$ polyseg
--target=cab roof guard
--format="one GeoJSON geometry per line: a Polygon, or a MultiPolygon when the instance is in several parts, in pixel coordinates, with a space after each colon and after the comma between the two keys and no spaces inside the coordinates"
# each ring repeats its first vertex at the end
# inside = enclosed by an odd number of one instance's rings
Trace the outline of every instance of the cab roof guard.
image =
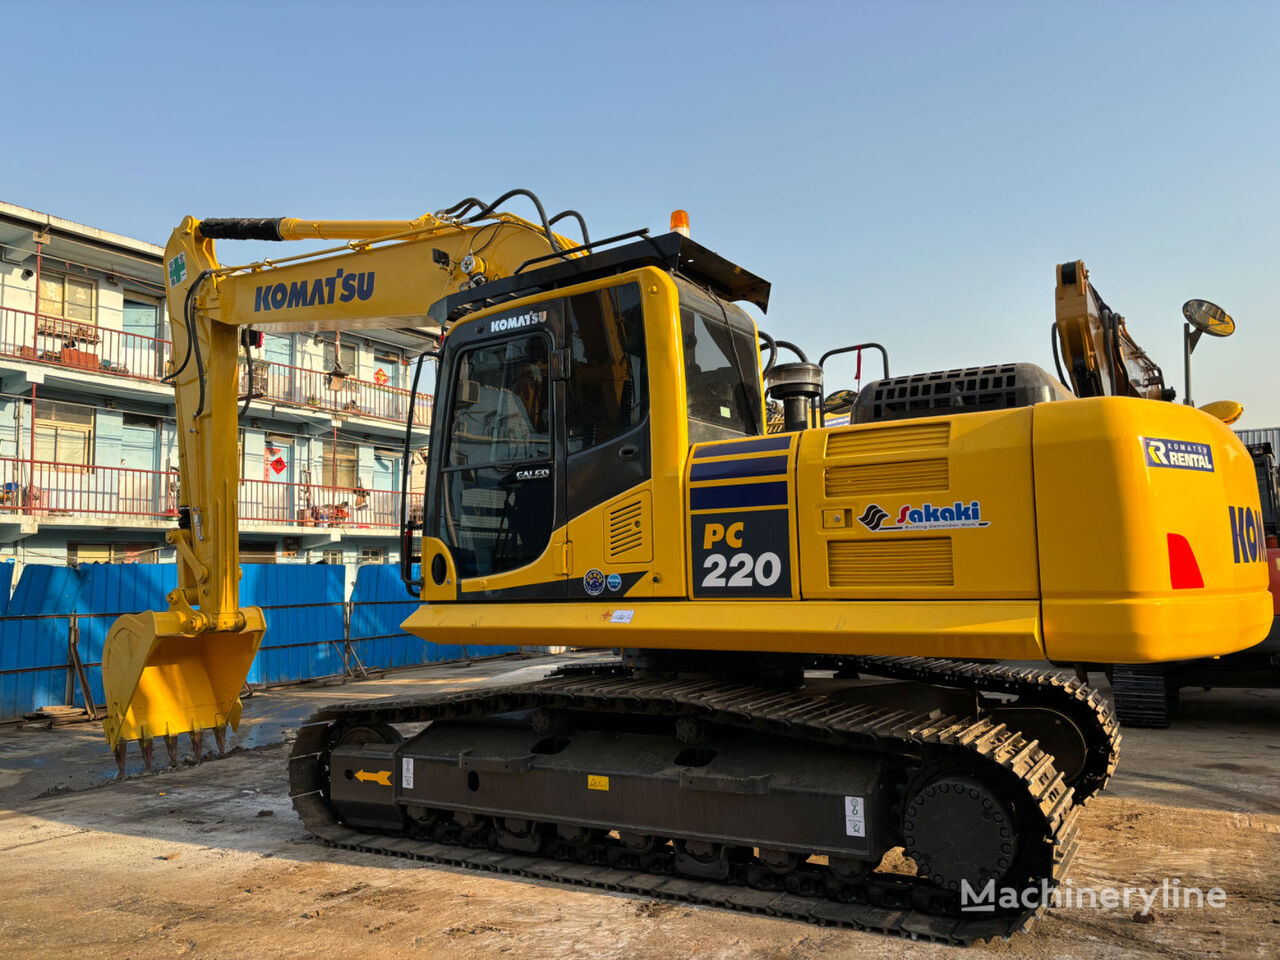
{"type": "Polygon", "coordinates": [[[636,241],[489,282],[448,296],[432,305],[429,311],[430,319],[445,329],[466,314],[514,299],[648,266],[655,266],[681,275],[710,288],[717,295],[732,301],[746,301],[767,312],[770,289],[769,282],[747,271],[705,247],[678,233],[673,232],[653,237],[643,237],[636,241]]]}

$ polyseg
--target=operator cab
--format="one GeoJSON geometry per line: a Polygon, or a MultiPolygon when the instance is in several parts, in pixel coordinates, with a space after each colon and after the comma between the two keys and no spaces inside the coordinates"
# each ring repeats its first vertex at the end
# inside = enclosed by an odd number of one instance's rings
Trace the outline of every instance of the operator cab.
{"type": "Polygon", "coordinates": [[[555,554],[568,522],[653,479],[654,510],[678,493],[678,478],[671,471],[675,446],[764,434],[764,413],[755,322],[733,299],[742,297],[767,306],[768,285],[687,239],[673,234],[567,261],[492,283],[445,300],[454,316],[441,360],[423,533],[447,544],[460,581],[488,580],[544,561],[545,576],[512,588],[497,580],[486,586],[491,596],[512,599],[563,596],[569,586],[556,574],[555,554]],[[661,448],[662,475],[654,479],[655,443],[661,448]],[[673,432],[670,424],[683,413],[687,428],[673,432]]]}

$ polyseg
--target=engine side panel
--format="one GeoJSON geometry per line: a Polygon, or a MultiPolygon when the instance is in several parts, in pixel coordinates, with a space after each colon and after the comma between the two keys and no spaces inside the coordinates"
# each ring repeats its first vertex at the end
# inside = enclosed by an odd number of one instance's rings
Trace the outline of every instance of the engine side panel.
{"type": "Polygon", "coordinates": [[[1031,449],[1032,407],[802,432],[796,484],[803,595],[806,599],[1035,599],[1039,593],[1031,449]]]}

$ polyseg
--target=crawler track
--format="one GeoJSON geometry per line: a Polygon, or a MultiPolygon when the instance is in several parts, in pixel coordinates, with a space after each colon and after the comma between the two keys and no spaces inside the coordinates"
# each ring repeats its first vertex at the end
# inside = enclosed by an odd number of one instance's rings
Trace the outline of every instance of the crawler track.
{"type": "Polygon", "coordinates": [[[1086,803],[1106,787],[1117,766],[1121,739],[1120,725],[1105,699],[1096,691],[1078,680],[1030,668],[916,657],[862,657],[845,659],[846,664],[864,674],[964,688],[980,692],[1015,695],[1019,705],[1043,706],[1059,712],[1070,718],[1081,731],[1090,747],[1086,755],[1084,769],[1073,784],[1076,802],[1086,803]]]}
{"type": "Polygon", "coordinates": [[[741,863],[724,882],[676,876],[670,852],[633,855],[610,839],[580,848],[550,841],[535,856],[501,849],[493,832],[466,842],[440,842],[442,837],[370,832],[345,826],[327,799],[327,751],[343,730],[361,726],[455,720],[537,709],[690,717],[712,723],[876,753],[920,767],[941,764],[978,771],[1001,786],[1018,811],[1020,888],[1058,885],[1075,850],[1075,806],[1070,788],[1036,743],[990,719],[940,717],[716,681],[656,681],[636,679],[617,667],[590,674],[577,673],[505,688],[337,705],[319,711],[300,730],[290,762],[291,797],[306,829],[331,846],[538,879],[955,944],[1008,936],[1024,928],[1039,909],[1029,906],[974,914],[961,910],[958,895],[922,878],[876,873],[849,884],[833,878],[825,866],[805,861],[783,876],[741,863]]]}

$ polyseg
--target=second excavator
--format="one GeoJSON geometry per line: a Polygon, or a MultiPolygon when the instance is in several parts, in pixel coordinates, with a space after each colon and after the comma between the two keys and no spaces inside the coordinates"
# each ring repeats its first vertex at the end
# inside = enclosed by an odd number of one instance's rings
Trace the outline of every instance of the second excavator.
{"type": "MultiPolygon", "coordinates": [[[[1206,412],[1136,397],[1078,398],[1041,369],[1023,363],[884,380],[857,395],[849,425],[821,428],[798,416],[787,432],[767,434],[764,399],[778,353],[741,304],[768,308],[769,283],[675,231],[568,241],[533,196],[519,190],[490,205],[472,199],[414,221],[184,220],[166,248],[177,404],[183,485],[176,545],[181,581],[166,610],[119,619],[103,655],[112,745],[223,730],[239,718],[238,691],[265,628],[261,612],[237,604],[237,353],[257,332],[412,326],[441,334],[426,489],[420,507],[405,492],[402,574],[420,606],[403,628],[436,643],[565,645],[622,652],[531,684],[332,706],[300,729],[289,769],[294,805],[310,831],[333,845],[960,943],[1021,930],[1072,858],[1079,805],[1104,787],[1116,764],[1119,735],[1108,709],[1088,687],[1050,672],[958,660],[1147,661],[1227,653],[1260,639],[1272,617],[1265,563],[1239,551],[1234,528],[1261,533],[1251,459],[1228,428],[1206,412]],[[340,240],[322,252],[234,267],[218,263],[217,240],[340,240]],[[1182,443],[1202,457],[1196,470],[1152,462],[1153,443],[1182,443]],[[516,194],[535,201],[536,221],[499,211],[516,194]],[[895,848],[914,864],[914,876],[881,865],[895,848]]],[[[803,376],[791,366],[784,393],[804,396],[803,376]]]]}

